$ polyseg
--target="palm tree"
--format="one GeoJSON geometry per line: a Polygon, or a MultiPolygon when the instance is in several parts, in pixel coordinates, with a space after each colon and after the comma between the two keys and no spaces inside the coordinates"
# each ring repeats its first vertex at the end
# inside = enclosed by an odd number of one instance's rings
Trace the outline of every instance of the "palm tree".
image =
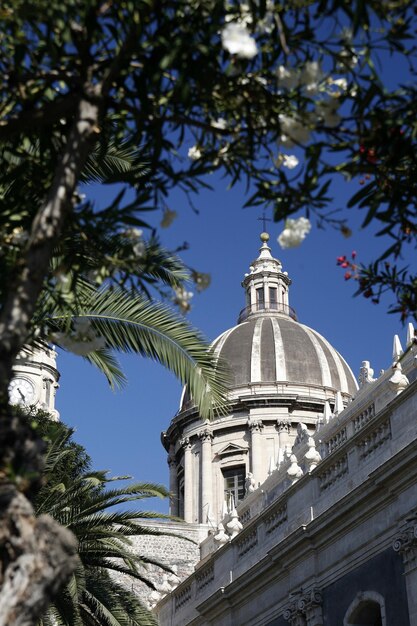
{"type": "MultiPolygon", "coordinates": [[[[155,298],[155,294],[166,296],[183,288],[191,273],[176,254],[164,249],[155,237],[135,242],[130,233],[149,226],[138,215],[141,187],[149,186],[146,158],[140,150],[128,144],[115,145],[102,136],[88,159],[81,178],[82,184],[101,183],[133,183],[138,190],[138,198],[129,204],[123,203],[123,187],[111,205],[101,211],[83,203],[80,195],[79,202],[83,212],[74,211],[73,219],[66,224],[65,234],[53,252],[49,272],[32,321],[32,332],[28,339],[29,345],[39,338],[53,341],[62,348],[76,351],[102,370],[112,387],[124,385],[125,378],[115,357],[115,351],[132,352],[154,360],[169,368],[189,390],[204,419],[210,418],[215,410],[223,405],[225,396],[224,374],[212,355],[202,334],[166,303],[155,298]],[[136,245],[140,245],[140,254],[133,253],[136,245]]],[[[18,251],[18,246],[10,245],[0,263],[12,264],[18,251]]],[[[35,178],[31,179],[31,201],[35,204],[40,201],[35,178]]],[[[0,300],[7,275],[5,268],[0,274],[0,300]]],[[[35,143],[29,149],[40,156],[40,146],[35,143]]],[[[14,166],[23,167],[23,161],[16,155],[14,166]]],[[[23,219],[17,226],[24,231],[29,227],[23,219]]],[[[13,196],[9,188],[3,192],[13,196]]]]}
{"type": "Polygon", "coordinates": [[[70,580],[51,604],[38,626],[156,626],[157,622],[150,612],[144,608],[135,594],[116,580],[114,573],[123,574],[146,583],[151,588],[155,587],[146,577],[143,567],[148,562],[169,570],[156,560],[142,557],[132,552],[132,537],[147,534],[164,534],[140,525],[140,521],[167,517],[156,513],[125,510],[116,512],[113,507],[155,496],[166,497],[168,492],[160,485],[140,483],[114,488],[111,484],[126,477],[108,478],[106,472],[88,471],[89,460],[83,448],[71,442],[72,430],[61,423],[55,423],[41,415],[35,418],[39,429],[49,443],[45,459],[44,484],[35,501],[36,515],[49,513],[62,525],[70,529],[78,540],[78,566],[70,580]]]}
{"type": "MultiPolygon", "coordinates": [[[[114,355],[115,351],[127,353],[135,353],[154,360],[170,369],[188,389],[203,419],[211,418],[215,410],[221,410],[224,405],[226,372],[215,358],[201,333],[190,325],[184,317],[176,313],[165,303],[149,299],[140,293],[129,293],[124,290],[107,286],[99,289],[85,280],[77,278],[77,298],[68,311],[68,305],[62,306],[59,301],[51,302],[48,292],[41,305],[43,327],[48,333],[48,337],[61,347],[78,352],[103,372],[112,387],[124,385],[125,379],[114,355]]],[[[40,318],[36,323],[42,326],[40,318]]]]}

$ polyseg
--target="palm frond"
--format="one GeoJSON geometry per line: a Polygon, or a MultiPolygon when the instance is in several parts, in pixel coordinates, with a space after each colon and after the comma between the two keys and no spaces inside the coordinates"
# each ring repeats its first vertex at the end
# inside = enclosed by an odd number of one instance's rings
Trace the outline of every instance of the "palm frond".
{"type": "Polygon", "coordinates": [[[127,142],[118,146],[113,142],[107,142],[104,147],[96,144],[95,148],[89,155],[81,176],[81,181],[85,183],[90,183],[94,182],[111,184],[123,182],[138,183],[138,180],[146,177],[149,173],[148,163],[142,152],[127,142]]]}
{"type": "MultiPolygon", "coordinates": [[[[211,418],[215,410],[224,409],[226,390],[226,373],[221,364],[215,359],[201,333],[190,325],[186,320],[175,313],[166,304],[149,301],[140,296],[126,297],[126,292],[106,289],[90,294],[88,298],[78,306],[77,319],[88,319],[97,334],[105,339],[107,348],[127,353],[136,353],[161,363],[173,372],[183,384],[187,383],[189,391],[203,419],[211,418]]],[[[54,316],[49,322],[54,325],[65,327],[67,319],[54,316]]],[[[85,357],[91,362],[97,364],[96,352],[92,352],[85,357]]],[[[111,373],[107,371],[109,378],[111,373]]]]}

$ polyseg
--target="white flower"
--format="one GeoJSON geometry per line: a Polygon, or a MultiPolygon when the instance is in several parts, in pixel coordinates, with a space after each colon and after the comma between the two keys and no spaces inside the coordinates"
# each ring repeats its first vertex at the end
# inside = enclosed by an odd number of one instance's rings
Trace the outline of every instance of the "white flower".
{"type": "Polygon", "coordinates": [[[176,218],[177,216],[177,212],[168,208],[167,207],[164,211],[162,221],[161,219],[160,226],[163,228],[168,228],[176,218]]]}
{"type": "Polygon", "coordinates": [[[234,22],[230,22],[224,27],[221,33],[222,45],[224,49],[240,58],[252,59],[258,52],[256,43],[244,24],[234,22]]]}
{"type": "Polygon", "coordinates": [[[317,61],[312,61],[306,63],[301,73],[300,78],[300,82],[304,84],[308,92],[314,92],[318,90],[318,83],[323,79],[323,74],[320,65],[317,61]]]}
{"type": "Polygon", "coordinates": [[[241,2],[239,5],[239,10],[232,13],[227,14],[225,17],[225,21],[230,23],[231,22],[237,21],[239,24],[248,25],[252,24],[253,20],[253,17],[248,3],[241,2]]]}
{"type": "Polygon", "coordinates": [[[16,245],[18,246],[23,245],[28,241],[29,237],[29,233],[22,228],[21,227],[18,227],[14,228],[11,234],[8,238],[8,240],[11,244],[16,245]]]}
{"type": "Polygon", "coordinates": [[[182,313],[185,313],[189,311],[191,307],[190,301],[193,296],[193,292],[188,291],[183,287],[179,287],[174,290],[175,292],[175,296],[173,300],[174,302],[179,308],[182,313]]]}
{"type": "Polygon", "coordinates": [[[125,229],[121,234],[127,238],[137,240],[135,239],[139,239],[142,237],[143,231],[140,229],[132,227],[132,228],[125,229]]]}
{"type": "Polygon", "coordinates": [[[322,120],[325,126],[332,128],[337,127],[341,120],[340,116],[335,112],[339,106],[339,101],[336,99],[331,99],[333,100],[324,101],[317,104],[316,108],[316,112],[322,120]]]}
{"type": "Polygon", "coordinates": [[[330,95],[337,98],[345,92],[347,91],[348,84],[346,78],[342,77],[337,79],[329,78],[328,81],[329,86],[327,90],[330,95]]]}
{"type": "Polygon", "coordinates": [[[343,49],[338,56],[339,57],[338,68],[338,72],[342,73],[346,72],[355,68],[359,61],[358,57],[353,50],[347,49],[343,49]]]}
{"type": "Polygon", "coordinates": [[[295,219],[288,218],[285,223],[285,228],[279,236],[277,240],[282,249],[298,247],[312,228],[309,219],[302,217],[299,218],[295,219]]]}
{"type": "Polygon", "coordinates": [[[143,257],[146,251],[146,247],[145,243],[142,239],[143,230],[131,227],[125,230],[122,233],[125,237],[131,240],[133,244],[132,249],[135,257],[139,259],[139,258],[143,257]]]}
{"type": "Polygon", "coordinates": [[[211,122],[211,126],[214,128],[223,130],[226,129],[227,125],[227,123],[225,119],[223,118],[219,118],[216,120],[211,122]]]}
{"type": "Polygon", "coordinates": [[[283,157],[283,163],[282,161],[283,166],[291,170],[295,168],[299,163],[299,162],[298,158],[294,155],[288,155],[284,154],[283,157]]]}
{"type": "Polygon", "coordinates": [[[296,144],[301,144],[306,143],[309,139],[310,132],[308,128],[302,124],[296,119],[280,113],[279,118],[282,133],[280,139],[281,143],[285,146],[292,147],[296,144]]]}
{"type": "Polygon", "coordinates": [[[146,250],[146,247],[145,242],[140,240],[135,244],[134,244],[132,249],[135,257],[138,259],[142,258],[145,254],[146,250]]]}
{"type": "Polygon", "coordinates": [[[286,89],[291,89],[297,86],[298,82],[298,76],[296,72],[288,69],[284,66],[278,66],[277,74],[279,83],[279,87],[286,89]]]}
{"type": "Polygon", "coordinates": [[[191,160],[195,161],[198,160],[202,157],[202,153],[200,149],[196,146],[192,146],[188,151],[188,156],[191,160]]]}

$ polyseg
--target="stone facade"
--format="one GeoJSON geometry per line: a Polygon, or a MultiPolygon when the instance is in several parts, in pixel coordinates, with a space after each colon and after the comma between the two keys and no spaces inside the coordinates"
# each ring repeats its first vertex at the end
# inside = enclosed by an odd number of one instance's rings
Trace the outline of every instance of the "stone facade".
{"type": "Polygon", "coordinates": [[[401,382],[395,376],[398,364],[388,370],[376,381],[364,384],[353,402],[342,412],[320,426],[312,439],[322,458],[312,470],[307,458],[312,442],[301,442],[292,449],[295,460],[288,460],[271,474],[260,487],[248,495],[237,508],[243,529],[221,544],[212,533],[202,542],[197,570],[157,605],[160,625],[231,626],[282,626],[286,624],[309,626],[368,624],[375,626],[417,626],[416,600],[417,550],[417,392],[416,349],[411,345],[402,362],[401,382]],[[175,599],[187,588],[187,600],[178,606],[175,599]],[[297,477],[289,471],[294,462],[301,471],[297,477]],[[209,581],[201,587],[201,580],[209,581]]]}
{"type": "Polygon", "coordinates": [[[392,365],[376,379],[368,360],[362,363],[359,390],[344,359],[318,334],[296,322],[287,297],[290,281],[277,260],[271,258],[265,235],[260,253],[243,282],[248,303],[236,326],[213,343],[219,355],[227,356],[234,373],[229,393],[230,413],[203,424],[185,390],[180,411],[162,438],[169,455],[172,511],[197,524],[207,521],[209,532],[201,543],[196,569],[172,590],[163,591],[154,609],[162,626],[417,626],[417,348],[413,326],[409,326],[405,352],[395,336],[392,365]]]}

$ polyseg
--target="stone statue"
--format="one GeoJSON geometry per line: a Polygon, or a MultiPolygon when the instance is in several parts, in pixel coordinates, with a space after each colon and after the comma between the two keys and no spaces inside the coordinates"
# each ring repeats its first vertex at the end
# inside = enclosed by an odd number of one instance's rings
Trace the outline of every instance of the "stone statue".
{"type": "Polygon", "coordinates": [[[246,476],[245,485],[245,495],[247,495],[252,492],[256,490],[255,481],[253,475],[250,471],[246,476]]]}

